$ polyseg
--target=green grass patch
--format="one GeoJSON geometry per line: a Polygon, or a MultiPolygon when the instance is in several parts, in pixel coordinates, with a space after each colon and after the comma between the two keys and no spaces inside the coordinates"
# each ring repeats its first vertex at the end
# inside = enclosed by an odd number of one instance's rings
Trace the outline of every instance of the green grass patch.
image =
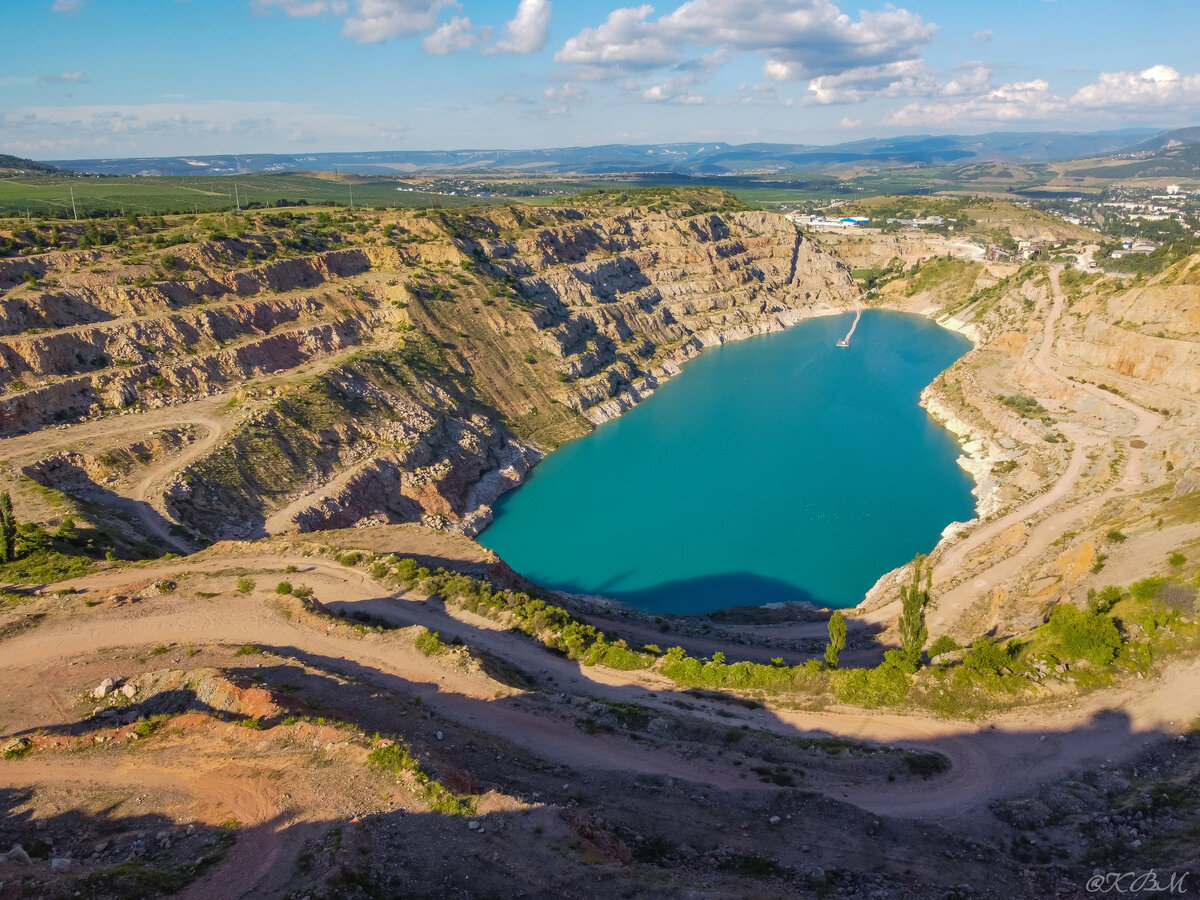
{"type": "Polygon", "coordinates": [[[430,657],[440,655],[447,651],[448,647],[440,638],[439,632],[430,630],[423,627],[421,631],[417,636],[415,640],[416,649],[422,652],[426,657],[430,657]]]}
{"type": "Polygon", "coordinates": [[[379,770],[399,775],[406,774],[415,781],[419,792],[432,810],[446,815],[467,816],[474,814],[475,809],[474,802],[471,798],[455,794],[425,773],[417,760],[406,747],[398,742],[387,746],[377,748],[368,755],[368,764],[379,770]]]}

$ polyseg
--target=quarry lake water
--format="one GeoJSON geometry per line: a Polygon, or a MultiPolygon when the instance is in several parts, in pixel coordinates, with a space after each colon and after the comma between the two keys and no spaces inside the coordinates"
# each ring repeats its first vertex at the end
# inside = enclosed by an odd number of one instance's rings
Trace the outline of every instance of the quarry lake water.
{"type": "Polygon", "coordinates": [[[865,310],[849,348],[835,347],[854,319],[851,313],[808,320],[786,331],[707,350],[642,404],[546,457],[522,486],[497,502],[494,522],[479,538],[518,571],[546,587],[609,597],[650,612],[699,613],[731,606],[802,600],[838,607],[853,606],[882,574],[933,548],[947,524],[973,518],[972,480],[956,463],[957,441],[918,405],[920,391],[970,347],[968,340],[917,315],[865,310]]]}

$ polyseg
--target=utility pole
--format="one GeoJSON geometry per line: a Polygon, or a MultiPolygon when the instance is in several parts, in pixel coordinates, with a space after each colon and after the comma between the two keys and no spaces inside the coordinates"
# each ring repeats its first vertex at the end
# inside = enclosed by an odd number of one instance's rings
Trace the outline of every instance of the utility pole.
{"type": "Polygon", "coordinates": [[[240,198],[238,193],[238,189],[235,180],[234,184],[235,202],[237,211],[240,215],[240,198]]]}
{"type": "Polygon", "coordinates": [[[73,215],[73,219],[76,223],[78,220],[77,213],[73,191],[73,186],[69,186],[71,200],[72,204],[73,215]]]}
{"type": "Polygon", "coordinates": [[[352,182],[349,182],[350,198],[350,207],[352,211],[354,207],[353,190],[353,186],[352,182]]]}

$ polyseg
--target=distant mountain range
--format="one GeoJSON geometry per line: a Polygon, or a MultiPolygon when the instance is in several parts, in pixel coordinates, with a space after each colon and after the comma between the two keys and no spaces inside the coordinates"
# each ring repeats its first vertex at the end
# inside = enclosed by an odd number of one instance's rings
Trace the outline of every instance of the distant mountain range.
{"type": "MultiPolygon", "coordinates": [[[[298,154],[263,154],[138,158],[50,160],[58,168],[99,175],[217,175],[301,172],[349,172],[364,175],[397,175],[442,172],[495,171],[548,175],[582,175],[652,173],[701,176],[826,172],[921,165],[963,165],[980,162],[1038,163],[1047,161],[1119,156],[1169,157],[1200,143],[1200,126],[1165,132],[1137,129],[1079,134],[1060,132],[997,132],[979,135],[921,135],[863,140],[826,146],[762,143],[736,145],[720,142],[578,147],[526,150],[393,151],[298,154]]],[[[1165,164],[1172,174],[1189,175],[1192,165],[1190,152],[1177,165],[1165,164]]]]}

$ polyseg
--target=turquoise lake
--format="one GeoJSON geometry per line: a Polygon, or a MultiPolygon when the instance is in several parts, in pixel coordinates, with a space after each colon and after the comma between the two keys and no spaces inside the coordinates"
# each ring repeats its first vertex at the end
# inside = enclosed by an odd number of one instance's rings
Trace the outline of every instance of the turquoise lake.
{"type": "Polygon", "coordinates": [[[916,315],[865,310],[850,348],[835,347],[854,319],[852,313],[807,321],[785,331],[707,350],[641,405],[549,455],[520,487],[497,501],[494,523],[479,537],[511,566],[539,584],[576,593],[603,595],[650,612],[699,613],[732,606],[802,599],[837,608],[855,605],[882,574],[933,548],[947,524],[973,518],[972,480],[956,463],[957,441],[918,405],[920,391],[971,347],[966,339],[916,315]]]}

